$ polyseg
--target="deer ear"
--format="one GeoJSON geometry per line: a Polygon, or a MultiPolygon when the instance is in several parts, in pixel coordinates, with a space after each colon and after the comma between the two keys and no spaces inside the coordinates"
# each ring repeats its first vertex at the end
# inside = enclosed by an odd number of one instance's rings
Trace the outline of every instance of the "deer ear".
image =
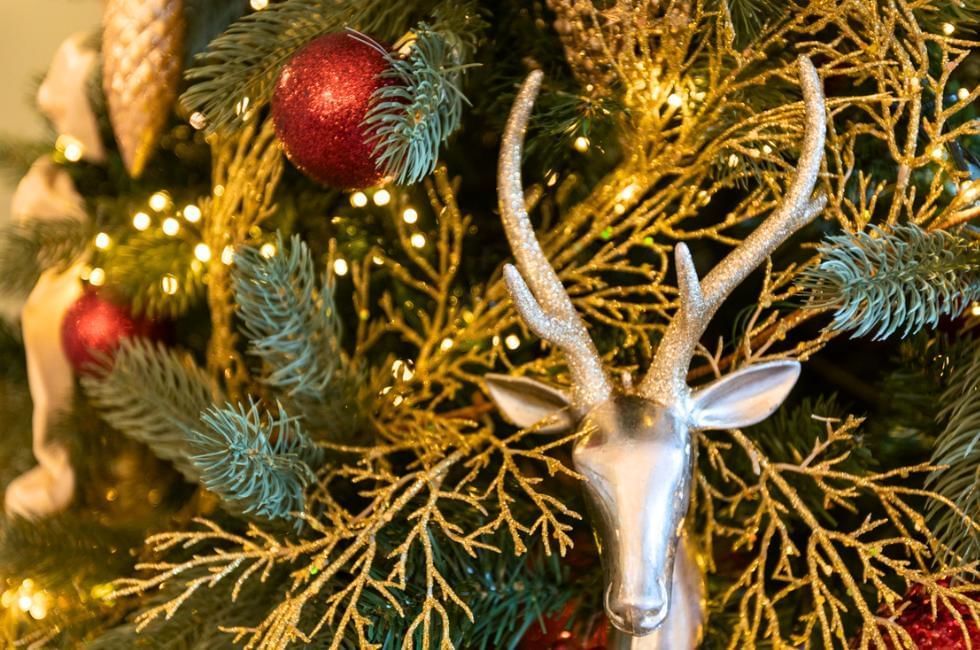
{"type": "Polygon", "coordinates": [[[550,420],[539,430],[544,433],[557,433],[571,430],[576,423],[570,405],[570,400],[563,392],[548,385],[529,378],[490,373],[485,376],[486,385],[490,396],[505,419],[513,424],[522,428],[528,428],[547,418],[550,420]]]}
{"type": "Polygon", "coordinates": [[[732,429],[752,425],[769,417],[786,398],[798,379],[801,369],[798,361],[782,360],[748,366],[725,376],[694,393],[691,406],[693,426],[698,429],[732,429]]]}

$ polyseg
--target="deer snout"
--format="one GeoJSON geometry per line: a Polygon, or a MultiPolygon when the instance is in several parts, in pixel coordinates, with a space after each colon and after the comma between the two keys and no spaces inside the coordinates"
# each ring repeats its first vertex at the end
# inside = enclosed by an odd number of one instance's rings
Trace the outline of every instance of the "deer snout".
{"type": "Polygon", "coordinates": [[[659,628],[667,616],[669,604],[669,594],[663,585],[658,585],[648,594],[641,596],[614,595],[614,591],[611,584],[605,594],[605,608],[612,624],[618,629],[634,636],[642,636],[650,634],[659,628]]]}

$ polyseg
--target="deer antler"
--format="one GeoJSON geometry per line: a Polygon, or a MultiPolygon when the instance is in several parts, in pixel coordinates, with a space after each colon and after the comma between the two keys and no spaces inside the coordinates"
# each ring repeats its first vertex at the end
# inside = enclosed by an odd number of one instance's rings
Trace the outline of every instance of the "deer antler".
{"type": "Polygon", "coordinates": [[[775,249],[801,227],[812,220],[825,206],[826,196],[811,197],[817,180],[823,152],[826,130],[824,98],[819,77],[815,68],[808,58],[801,56],[798,60],[805,112],[805,129],[800,158],[788,190],[778,208],[699,282],[688,248],[683,242],[676,245],[675,250],[679,290],[680,309],[668,326],[648,372],[640,385],[639,392],[648,398],[667,403],[683,399],[687,393],[686,376],[697,343],[720,305],[732,290],[775,249]]]}
{"type": "Polygon", "coordinates": [[[519,91],[503,134],[498,171],[499,206],[506,235],[517,262],[517,268],[509,264],[504,266],[504,278],[517,310],[527,325],[537,336],[554,344],[564,353],[572,376],[573,390],[572,400],[576,408],[584,410],[611,397],[611,387],[594,344],[557,275],[544,254],[532,228],[525,206],[521,175],[522,144],[533,104],[541,84],[542,72],[534,71],[527,78],[519,91]]]}

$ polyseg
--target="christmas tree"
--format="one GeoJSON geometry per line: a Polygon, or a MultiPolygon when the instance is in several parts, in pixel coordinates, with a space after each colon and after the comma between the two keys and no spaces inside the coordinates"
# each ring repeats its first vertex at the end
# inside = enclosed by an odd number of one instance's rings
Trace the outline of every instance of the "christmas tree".
{"type": "Polygon", "coordinates": [[[16,186],[9,222],[0,229],[0,290],[17,315],[0,326],[0,468],[6,514],[0,521],[0,626],[5,647],[60,648],[971,648],[980,642],[980,347],[980,144],[978,0],[464,0],[106,0],[101,30],[64,41],[36,93],[52,137],[36,143],[8,133],[0,139],[0,162],[16,186]]]}

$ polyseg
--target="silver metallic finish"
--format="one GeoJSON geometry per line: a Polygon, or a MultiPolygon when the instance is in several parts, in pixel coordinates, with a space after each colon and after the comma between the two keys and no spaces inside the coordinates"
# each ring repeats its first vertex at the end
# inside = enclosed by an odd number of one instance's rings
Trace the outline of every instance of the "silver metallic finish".
{"type": "Polygon", "coordinates": [[[533,71],[522,86],[515,101],[502,138],[498,172],[499,206],[506,234],[520,271],[509,265],[504,268],[505,279],[518,312],[533,332],[561,349],[568,363],[573,385],[573,401],[576,409],[583,412],[593,405],[608,399],[612,391],[597,351],[561,282],[539,245],[525,207],[521,173],[522,146],[531,110],[542,80],[542,72],[533,71]]]}
{"type": "Polygon", "coordinates": [[[698,564],[694,545],[688,535],[683,535],[678,544],[673,574],[669,615],[661,626],[650,635],[636,636],[625,633],[613,627],[607,641],[607,650],[676,650],[697,647],[702,638],[705,619],[704,614],[706,607],[704,578],[702,569],[698,564]]]}
{"type": "Polygon", "coordinates": [[[685,414],[633,395],[617,395],[589,412],[580,425],[587,435],[573,450],[574,467],[585,476],[584,486],[593,510],[593,519],[605,564],[606,578],[605,609],[614,626],[636,635],[646,635],[656,630],[666,618],[671,598],[670,588],[677,545],[688,506],[693,478],[693,443],[685,414]]]}
{"type": "Polygon", "coordinates": [[[503,224],[520,270],[508,264],[503,273],[518,312],[533,332],[560,347],[568,360],[573,382],[571,398],[532,379],[487,375],[488,392],[507,419],[524,428],[540,422],[542,430],[557,431],[578,428],[583,434],[573,451],[574,466],[583,476],[606,573],[605,609],[612,624],[624,634],[614,635],[614,647],[637,650],[694,648],[700,637],[704,614],[702,575],[683,529],[694,478],[694,431],[748,426],[766,418],[783,402],[801,373],[798,361],[782,360],[743,367],[692,393],[685,379],[696,344],[724,298],[781,243],[822,209],[825,198],[811,199],[821,162],[826,128],[824,101],[817,72],[806,58],[799,61],[806,113],[805,135],[800,162],[783,202],[768,218],[700,282],[687,247],[679,243],[675,250],[681,308],[669,325],[649,371],[635,395],[612,390],[595,347],[537,241],[525,210],[520,171],[520,148],[541,75],[532,72],[519,93],[503,139],[498,181],[503,224]]]}
{"type": "Polygon", "coordinates": [[[826,109],[819,75],[808,58],[801,56],[798,62],[805,112],[804,138],[795,174],[785,195],[776,210],[717,265],[711,270],[700,284],[700,293],[695,290],[699,283],[687,248],[678,244],[676,254],[679,273],[684,279],[680,283],[680,311],[670,323],[648,371],[639,388],[641,394],[666,404],[685,397],[688,390],[685,379],[696,346],[711,319],[727,295],[739,284],[783,242],[820,212],[826,203],[826,196],[812,197],[821,165],[826,133],[826,109]]]}

